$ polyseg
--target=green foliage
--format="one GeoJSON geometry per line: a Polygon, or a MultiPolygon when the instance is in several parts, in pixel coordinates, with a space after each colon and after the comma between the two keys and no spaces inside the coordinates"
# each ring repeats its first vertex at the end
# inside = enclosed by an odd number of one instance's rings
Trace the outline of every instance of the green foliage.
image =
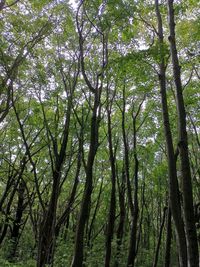
{"type": "MultiPolygon", "coordinates": [[[[163,21],[164,40],[162,45],[158,40],[157,23],[154,4],[150,1],[101,0],[84,1],[77,15],[76,7],[70,7],[68,1],[28,0],[17,3],[0,11],[0,28],[1,32],[0,45],[0,117],[8,107],[8,112],[0,124],[0,192],[2,204],[0,212],[0,239],[4,229],[8,226],[0,251],[0,266],[4,267],[36,266],[38,243],[41,227],[46,215],[43,208],[47,210],[51,202],[55,173],[59,171],[60,186],[58,190],[55,223],[59,221],[69,202],[77,171],[78,157],[82,155],[77,188],[74,200],[69,210],[70,215],[61,226],[59,235],[56,241],[54,267],[70,266],[73,258],[75,237],[85,186],[91,138],[91,124],[93,117],[95,94],[88,85],[102,90],[98,112],[99,117],[98,144],[93,169],[93,188],[89,214],[84,237],[84,262],[87,267],[100,267],[104,265],[108,219],[112,186],[112,171],[110,160],[108,126],[108,109],[110,112],[112,141],[115,160],[116,181],[115,185],[116,207],[114,234],[111,244],[111,267],[118,260],[119,266],[126,267],[127,261],[132,217],[130,211],[127,189],[127,175],[125,171],[125,146],[122,126],[124,114],[125,138],[127,145],[132,198],[137,187],[134,179],[136,154],[139,162],[138,181],[138,195],[139,215],[137,228],[138,248],[136,267],[152,267],[164,207],[168,204],[168,172],[159,83],[159,64],[163,58],[166,69],[167,100],[174,147],[178,145],[176,100],[168,39],[167,4],[159,4],[163,21]],[[21,221],[15,224],[20,225],[16,254],[13,259],[9,259],[11,248],[14,244],[12,236],[19,200],[19,181],[26,183],[21,221]],[[122,241],[116,238],[120,221],[120,195],[124,201],[124,220],[122,241]],[[69,123],[68,141],[64,148],[64,159],[59,170],[55,169],[59,163],[62,144],[66,136],[67,123],[69,123]],[[134,145],[134,115],[136,130],[136,149],[134,145]],[[80,140],[83,144],[80,150],[80,140]],[[84,74],[88,77],[87,83],[84,74]]],[[[175,3],[176,37],[181,67],[184,99],[187,113],[190,156],[193,177],[195,202],[198,202],[200,180],[199,173],[199,75],[199,38],[200,34],[199,3],[193,0],[175,3]]],[[[166,223],[165,223],[160,250],[158,266],[163,266],[166,236],[166,223]]],[[[173,233],[171,257],[172,266],[177,266],[176,240],[173,233]]],[[[14,1],[5,1],[8,5],[14,1]]],[[[178,159],[176,168],[180,168],[178,159]]]]}

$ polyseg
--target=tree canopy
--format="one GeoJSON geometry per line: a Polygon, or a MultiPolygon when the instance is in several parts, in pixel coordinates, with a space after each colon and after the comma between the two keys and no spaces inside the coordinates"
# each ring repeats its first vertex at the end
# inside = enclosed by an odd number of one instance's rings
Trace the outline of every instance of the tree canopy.
{"type": "Polygon", "coordinates": [[[200,3],[196,0],[175,1],[171,0],[141,0],[137,1],[119,0],[79,0],[75,1],[51,0],[0,0],[0,210],[0,266],[75,267],[153,267],[166,266],[195,267],[199,266],[200,214],[200,65],[200,3]]]}

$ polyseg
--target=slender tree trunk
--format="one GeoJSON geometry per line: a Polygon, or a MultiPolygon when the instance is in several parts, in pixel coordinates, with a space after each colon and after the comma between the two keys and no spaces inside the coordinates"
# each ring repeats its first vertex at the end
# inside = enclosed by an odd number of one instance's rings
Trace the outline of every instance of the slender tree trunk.
{"type": "MultiPolygon", "coordinates": [[[[134,265],[135,258],[136,254],[136,227],[137,221],[138,203],[133,203],[132,190],[130,178],[130,172],[129,153],[128,142],[125,128],[125,110],[126,106],[125,91],[125,82],[124,80],[123,97],[123,109],[121,110],[122,114],[122,130],[124,149],[124,157],[125,169],[127,186],[127,190],[128,200],[131,216],[131,229],[130,240],[128,256],[127,265],[129,267],[129,266],[133,267],[134,265]]],[[[136,159],[135,164],[135,175],[137,175],[138,169],[138,162],[136,159]]],[[[133,177],[137,180],[137,176],[133,177]]],[[[137,186],[136,185],[135,190],[137,190],[137,186]]],[[[135,153],[134,155],[134,160],[135,158],[135,153]]]]}
{"type": "Polygon", "coordinates": [[[156,249],[154,260],[153,265],[153,267],[157,267],[159,254],[161,242],[163,229],[164,227],[166,215],[167,208],[165,207],[163,211],[163,215],[162,222],[160,228],[160,230],[157,244],[156,249]]]}
{"type": "MultiPolygon", "coordinates": [[[[71,93],[68,99],[68,104],[66,113],[65,122],[63,133],[63,137],[60,149],[60,151],[57,150],[57,146],[54,143],[55,163],[55,167],[53,171],[53,182],[50,200],[48,207],[44,215],[44,218],[42,222],[39,234],[38,256],[37,263],[37,267],[41,267],[45,266],[45,264],[53,262],[53,256],[54,250],[53,246],[55,245],[55,234],[56,218],[57,204],[60,191],[60,182],[62,167],[65,160],[66,154],[66,150],[68,142],[69,131],[71,114],[73,93],[76,85],[76,81],[75,79],[71,93]]],[[[52,141],[55,142],[57,141],[55,140],[52,141]]]]}
{"type": "Polygon", "coordinates": [[[15,219],[13,223],[13,229],[12,227],[11,237],[10,239],[12,243],[11,249],[9,257],[10,260],[14,259],[16,255],[17,247],[19,239],[20,233],[21,224],[23,212],[25,207],[24,206],[24,198],[25,186],[24,181],[21,181],[19,185],[18,192],[18,200],[16,214],[15,219]]]}
{"type": "Polygon", "coordinates": [[[0,210],[2,213],[2,208],[5,201],[8,196],[10,190],[14,183],[16,177],[18,173],[16,172],[15,174],[11,175],[8,176],[8,178],[5,189],[1,197],[0,202],[0,210]]]}
{"type": "Polygon", "coordinates": [[[55,226],[56,214],[57,204],[59,193],[60,177],[60,173],[55,171],[54,176],[51,197],[49,205],[47,210],[45,214],[44,213],[44,218],[40,228],[39,239],[38,252],[37,267],[41,267],[45,266],[45,264],[49,263],[52,258],[52,255],[50,255],[52,250],[52,245],[54,241],[55,237],[55,226]]]}
{"type": "Polygon", "coordinates": [[[11,206],[13,202],[15,194],[16,193],[19,181],[18,179],[11,193],[10,194],[8,202],[6,208],[6,212],[5,210],[6,217],[0,237],[0,245],[1,245],[6,235],[9,224],[9,219],[11,211],[9,210],[11,210],[11,206]]]}
{"type": "Polygon", "coordinates": [[[118,181],[118,187],[119,203],[120,213],[119,224],[118,226],[116,236],[117,234],[117,253],[114,265],[114,267],[119,267],[119,260],[120,258],[122,241],[124,233],[125,215],[126,214],[125,201],[125,180],[126,180],[124,168],[123,166],[122,173],[122,179],[121,186],[118,181]]]}
{"type": "Polygon", "coordinates": [[[81,11],[82,6],[83,8],[84,1],[81,1],[78,7],[76,17],[77,29],[79,36],[80,62],[82,74],[85,82],[90,92],[94,97],[94,101],[92,109],[92,114],[90,130],[90,145],[89,149],[87,162],[86,167],[86,178],[83,196],[80,210],[79,219],[77,224],[75,241],[74,256],[72,262],[71,267],[82,267],[83,263],[84,241],[85,227],[89,217],[90,211],[91,198],[93,187],[93,167],[95,158],[99,143],[98,142],[99,131],[99,127],[101,111],[101,94],[103,83],[103,76],[105,68],[107,64],[107,42],[105,39],[104,33],[101,33],[102,45],[102,65],[100,62],[99,66],[101,67],[101,72],[97,73],[95,86],[93,86],[88,77],[85,70],[85,60],[84,45],[85,39],[83,35],[83,19],[80,24],[80,11],[84,14],[84,7],[81,11]]]}
{"type": "Polygon", "coordinates": [[[86,224],[87,221],[89,216],[90,210],[90,205],[93,186],[93,169],[94,161],[96,153],[98,146],[98,130],[99,126],[98,109],[100,102],[100,94],[99,89],[96,89],[95,95],[95,99],[93,109],[93,113],[91,123],[90,145],[86,169],[86,179],[83,197],[82,200],[79,218],[77,226],[75,242],[75,246],[74,257],[72,262],[71,267],[82,267],[83,265],[83,261],[84,239],[84,232],[86,224]]]}
{"type": "Polygon", "coordinates": [[[79,176],[81,168],[82,155],[83,145],[83,125],[81,125],[81,127],[79,139],[79,146],[77,158],[77,164],[75,176],[74,182],[70,196],[69,200],[65,209],[65,210],[61,216],[58,220],[55,227],[55,236],[58,237],[59,235],[61,226],[68,221],[72,206],[74,202],[79,182],[79,176]]]}
{"type": "Polygon", "coordinates": [[[125,96],[125,82],[124,80],[123,95],[123,109],[121,110],[122,114],[122,130],[124,149],[124,160],[126,179],[127,185],[127,189],[128,201],[131,214],[132,218],[134,215],[134,208],[132,195],[132,191],[130,179],[130,171],[129,154],[129,150],[127,137],[126,133],[125,116],[126,101],[125,96]]]}
{"type": "Polygon", "coordinates": [[[137,155],[137,138],[136,121],[138,114],[139,116],[140,111],[143,101],[140,104],[136,113],[136,115],[133,115],[133,139],[134,159],[134,203],[132,217],[131,233],[129,249],[128,258],[127,267],[134,267],[135,265],[135,261],[137,253],[137,234],[138,230],[137,229],[139,209],[138,200],[138,179],[139,163],[137,155]]]}
{"type": "MultiPolygon", "coordinates": [[[[0,210],[2,213],[4,203],[7,198],[8,198],[9,192],[9,190],[10,192],[13,185],[13,190],[10,194],[11,196],[10,200],[8,200],[9,205],[7,205],[7,208],[12,205],[12,202],[19,183],[21,179],[27,162],[26,160],[26,156],[24,156],[21,161],[20,164],[21,167],[20,168],[19,172],[17,171],[9,176],[8,179],[6,186],[6,187],[0,200],[0,210]]],[[[3,225],[3,223],[0,223],[0,244],[2,243],[6,234],[8,226],[8,222],[7,225],[3,225]],[[3,227],[3,232],[2,230],[3,227]]],[[[10,207],[8,211],[10,212],[10,207]]],[[[6,219],[7,222],[7,217],[6,219]]],[[[7,212],[6,215],[7,216],[7,212]]]]}
{"type": "Polygon", "coordinates": [[[102,179],[98,195],[95,208],[94,211],[90,224],[88,228],[87,241],[87,245],[90,250],[92,247],[91,239],[92,237],[92,233],[94,226],[95,221],[97,213],[100,203],[101,195],[102,195],[103,181],[103,177],[102,179]]]}
{"type": "MultiPolygon", "coordinates": [[[[111,190],[110,207],[109,212],[107,229],[106,242],[106,248],[105,263],[105,267],[109,267],[110,266],[111,254],[111,245],[113,237],[115,220],[116,206],[116,172],[115,161],[115,157],[113,149],[112,132],[111,117],[112,101],[109,108],[109,106],[107,107],[108,125],[108,136],[109,152],[109,156],[111,168],[111,183],[112,185],[111,190]]],[[[107,89],[107,101],[109,101],[108,96],[109,96],[108,87],[107,89]]]]}
{"type": "Polygon", "coordinates": [[[182,218],[180,198],[179,193],[179,187],[177,178],[176,161],[175,157],[173,144],[171,130],[169,120],[168,106],[167,101],[166,89],[166,85],[165,64],[163,54],[163,35],[162,20],[159,9],[158,0],[155,0],[157,20],[158,20],[158,34],[160,45],[160,53],[161,59],[159,67],[160,67],[159,79],[160,85],[161,94],[162,110],[163,121],[165,137],[166,142],[167,154],[168,165],[169,187],[169,194],[170,206],[175,225],[178,243],[179,254],[180,262],[181,267],[187,267],[187,249],[184,225],[182,218]]]}
{"type": "Polygon", "coordinates": [[[112,182],[111,196],[110,203],[109,216],[107,228],[106,239],[106,248],[105,263],[104,267],[108,267],[110,266],[111,254],[111,247],[113,236],[114,231],[115,217],[116,200],[115,199],[115,183],[113,180],[112,182]]]}
{"type": "Polygon", "coordinates": [[[198,244],[197,239],[197,235],[195,225],[193,205],[193,195],[191,174],[190,167],[188,148],[188,142],[186,126],[186,114],[183,96],[181,79],[181,75],[176,45],[175,28],[174,9],[173,4],[173,0],[168,0],[168,6],[169,26],[170,34],[169,38],[171,54],[173,68],[174,80],[176,88],[176,99],[178,118],[178,127],[179,141],[178,146],[179,150],[181,167],[182,183],[183,198],[184,218],[186,229],[186,234],[188,250],[188,258],[190,267],[195,267],[199,266],[198,244]]]}
{"type": "Polygon", "coordinates": [[[144,182],[145,177],[143,175],[143,181],[141,191],[141,212],[139,225],[138,230],[138,237],[137,242],[136,253],[138,253],[138,251],[141,239],[142,233],[142,229],[144,218],[144,214],[145,198],[145,180],[144,182]]]}
{"type": "Polygon", "coordinates": [[[166,239],[165,252],[164,263],[164,267],[170,267],[171,250],[171,244],[172,234],[171,217],[171,211],[169,206],[168,205],[167,218],[167,224],[166,239]]]}

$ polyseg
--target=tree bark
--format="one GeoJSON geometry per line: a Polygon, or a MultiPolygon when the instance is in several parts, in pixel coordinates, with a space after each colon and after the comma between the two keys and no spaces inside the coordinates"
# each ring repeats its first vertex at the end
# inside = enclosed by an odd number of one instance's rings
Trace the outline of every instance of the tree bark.
{"type": "Polygon", "coordinates": [[[93,169],[94,161],[96,153],[98,146],[98,134],[99,122],[98,113],[97,113],[100,102],[100,98],[99,89],[96,89],[95,95],[95,99],[93,109],[93,113],[91,122],[90,145],[86,169],[86,179],[83,197],[82,199],[80,212],[76,233],[75,244],[74,257],[72,262],[71,267],[82,267],[83,265],[83,260],[84,240],[84,234],[85,226],[89,216],[89,212],[92,192],[93,188],[93,169]]]}
{"type": "Polygon", "coordinates": [[[159,8],[158,0],[155,0],[156,13],[157,17],[158,25],[158,35],[160,46],[160,53],[159,76],[159,80],[160,86],[162,107],[162,111],[164,130],[166,143],[167,153],[168,168],[169,186],[169,194],[170,206],[175,225],[177,237],[179,253],[180,265],[182,267],[187,267],[187,249],[184,225],[182,218],[180,198],[179,193],[179,187],[177,177],[176,162],[173,144],[172,137],[171,129],[169,121],[168,105],[167,101],[166,88],[166,84],[165,63],[163,53],[163,35],[162,20],[159,8]]]}
{"type": "MultiPolygon", "coordinates": [[[[111,100],[111,104],[107,106],[108,126],[108,135],[109,153],[109,157],[111,168],[111,186],[112,184],[111,191],[110,206],[108,218],[107,232],[106,239],[106,248],[105,263],[105,267],[109,267],[110,266],[111,254],[111,245],[113,237],[115,220],[116,206],[116,174],[115,157],[113,149],[112,133],[111,116],[112,102],[111,100]]],[[[108,87],[107,90],[107,100],[109,103],[109,96],[108,87]]]]}
{"type": "Polygon", "coordinates": [[[15,219],[13,223],[13,227],[11,233],[11,237],[10,239],[12,243],[11,249],[9,257],[9,260],[13,260],[15,258],[17,249],[17,245],[19,240],[21,224],[24,208],[25,208],[24,203],[24,198],[25,186],[24,181],[21,181],[19,185],[18,192],[18,200],[16,214],[15,219]]]}
{"type": "Polygon", "coordinates": [[[40,227],[39,238],[38,252],[37,267],[41,267],[45,266],[45,264],[49,263],[52,258],[52,255],[50,255],[52,250],[52,245],[54,241],[55,237],[55,224],[56,216],[57,204],[59,192],[60,178],[60,174],[59,172],[55,172],[54,174],[52,190],[50,202],[47,210],[44,214],[44,218],[40,227]]]}
{"type": "MultiPolygon", "coordinates": [[[[73,82],[73,88],[71,88],[71,92],[68,98],[68,104],[65,119],[65,123],[63,133],[63,138],[59,152],[56,143],[56,137],[52,140],[54,148],[55,163],[55,167],[52,165],[53,173],[53,181],[51,195],[49,204],[46,211],[45,211],[39,234],[38,256],[37,263],[37,267],[41,267],[45,266],[45,264],[53,262],[53,257],[55,241],[56,235],[55,236],[56,218],[57,204],[59,196],[60,190],[60,181],[62,168],[66,157],[66,150],[68,142],[69,131],[71,114],[72,106],[73,95],[76,84],[78,73],[77,73],[73,82]]],[[[66,89],[66,85],[64,80],[65,89],[66,89]]]]}
{"type": "Polygon", "coordinates": [[[90,225],[88,227],[87,241],[87,245],[89,249],[92,249],[92,245],[93,245],[91,241],[92,237],[92,232],[94,229],[94,225],[96,218],[97,212],[100,205],[100,202],[103,189],[103,177],[102,179],[98,195],[96,203],[93,214],[91,220],[90,225]]]}
{"type": "Polygon", "coordinates": [[[167,224],[166,239],[165,252],[164,263],[164,267],[170,267],[171,250],[171,245],[172,233],[171,216],[171,211],[169,206],[168,205],[167,218],[167,224]]]}
{"type": "Polygon", "coordinates": [[[188,258],[190,267],[195,267],[199,266],[199,258],[198,249],[197,234],[195,226],[194,214],[193,203],[193,193],[190,166],[188,148],[188,140],[186,126],[186,114],[184,101],[183,94],[183,90],[181,80],[181,74],[179,62],[176,45],[175,26],[174,11],[173,0],[168,0],[168,8],[169,26],[170,34],[169,38],[171,55],[172,60],[174,80],[176,89],[176,101],[178,117],[178,135],[179,140],[178,145],[180,157],[181,168],[182,184],[183,200],[184,218],[186,229],[186,233],[188,252],[188,258]]]}
{"type": "Polygon", "coordinates": [[[162,223],[161,223],[159,235],[157,245],[154,259],[153,266],[153,267],[157,267],[159,254],[161,242],[163,229],[164,227],[166,215],[166,210],[167,210],[166,206],[163,210],[163,214],[162,223]]]}
{"type": "Polygon", "coordinates": [[[132,191],[130,179],[130,171],[129,154],[129,150],[127,138],[126,132],[125,119],[125,109],[126,105],[125,92],[125,82],[124,80],[123,95],[123,109],[121,109],[122,117],[122,133],[123,137],[124,153],[124,161],[126,178],[127,188],[128,201],[131,214],[132,218],[134,215],[134,208],[132,195],[132,191]]]}
{"type": "Polygon", "coordinates": [[[9,224],[9,219],[11,211],[11,206],[13,202],[15,194],[16,193],[19,181],[18,179],[11,193],[10,194],[8,202],[6,208],[5,213],[6,217],[0,237],[0,245],[1,245],[6,235],[9,224]]]}
{"type": "Polygon", "coordinates": [[[122,241],[124,233],[124,228],[126,211],[125,204],[125,180],[126,180],[124,167],[123,166],[122,173],[122,177],[121,186],[118,180],[118,191],[119,201],[120,215],[119,222],[116,235],[117,235],[117,253],[114,265],[114,267],[119,267],[119,260],[120,258],[122,241]]]}
{"type": "MultiPolygon", "coordinates": [[[[87,85],[88,89],[94,98],[92,106],[92,115],[90,127],[90,143],[87,161],[85,168],[86,172],[86,177],[84,190],[76,231],[74,254],[74,256],[70,267],[82,267],[83,265],[84,241],[85,227],[89,217],[92,192],[93,188],[93,167],[96,154],[99,144],[99,127],[101,111],[101,95],[103,83],[103,77],[105,68],[107,64],[107,45],[104,35],[101,31],[102,47],[102,59],[101,72],[96,74],[96,81],[94,87],[88,77],[85,70],[85,64],[84,43],[85,39],[83,35],[83,29],[84,21],[79,22],[79,13],[82,7],[83,7],[84,1],[81,1],[78,7],[76,15],[76,19],[77,27],[79,38],[80,60],[81,70],[86,86],[87,85]]],[[[84,7],[82,11],[84,14],[84,7]]],[[[80,18],[83,19],[83,17],[80,18]]]]}
{"type": "Polygon", "coordinates": [[[140,106],[137,113],[135,117],[133,117],[133,132],[134,138],[133,136],[134,154],[134,207],[132,219],[131,234],[129,247],[128,260],[127,267],[134,267],[135,265],[135,261],[137,253],[137,226],[139,209],[138,202],[138,179],[139,163],[137,155],[137,138],[136,133],[137,135],[136,128],[136,120],[137,116],[139,113],[141,105],[140,106]]]}

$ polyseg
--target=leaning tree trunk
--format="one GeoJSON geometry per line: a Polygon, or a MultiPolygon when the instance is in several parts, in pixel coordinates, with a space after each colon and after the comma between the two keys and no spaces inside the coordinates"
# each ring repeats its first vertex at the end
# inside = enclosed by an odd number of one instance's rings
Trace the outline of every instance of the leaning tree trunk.
{"type": "Polygon", "coordinates": [[[153,267],[157,267],[159,257],[160,245],[161,247],[162,234],[165,222],[167,208],[165,206],[163,210],[163,215],[162,222],[160,228],[159,235],[157,243],[155,255],[153,263],[153,267]]]}
{"type": "Polygon", "coordinates": [[[6,186],[5,190],[0,200],[0,212],[2,212],[3,206],[6,200],[8,201],[5,214],[6,216],[6,220],[4,225],[3,221],[1,224],[0,222],[0,246],[3,241],[6,235],[9,224],[8,222],[9,220],[11,206],[13,202],[15,194],[18,188],[18,186],[22,178],[25,167],[27,162],[25,158],[27,157],[25,156],[24,156],[21,161],[20,164],[20,169],[16,171],[13,175],[9,176],[6,186]],[[8,192],[11,191],[10,194],[10,197],[8,192]],[[12,186],[13,187],[12,192],[11,190],[12,186]],[[9,199],[9,200],[6,199],[10,198],[9,199]]]}
{"type": "Polygon", "coordinates": [[[190,167],[188,148],[188,142],[186,126],[186,114],[184,101],[183,94],[183,90],[181,80],[181,75],[176,45],[174,12],[173,0],[168,0],[168,6],[169,26],[170,34],[169,38],[173,69],[174,80],[176,89],[176,101],[178,117],[178,130],[179,140],[178,145],[180,157],[181,168],[182,184],[183,200],[184,218],[186,229],[186,233],[188,252],[188,258],[190,267],[195,267],[199,266],[198,244],[197,239],[197,235],[195,225],[193,205],[193,195],[191,174],[190,167]]]}
{"type": "Polygon", "coordinates": [[[167,155],[168,166],[169,186],[169,194],[170,206],[175,225],[177,237],[179,253],[180,266],[183,267],[187,266],[187,249],[184,225],[182,218],[181,206],[179,194],[179,187],[178,183],[176,166],[176,162],[173,144],[172,137],[171,129],[169,121],[168,105],[167,101],[166,88],[166,84],[165,65],[163,51],[163,36],[162,19],[160,13],[158,4],[158,0],[155,1],[156,8],[156,12],[158,23],[158,34],[160,45],[160,54],[161,58],[159,66],[160,70],[159,71],[159,80],[161,93],[162,111],[164,130],[166,143],[167,155]]]}
{"type": "Polygon", "coordinates": [[[93,245],[92,238],[92,233],[94,229],[94,225],[96,218],[98,210],[100,205],[101,197],[103,190],[103,179],[102,177],[100,188],[98,193],[98,197],[97,198],[96,203],[92,217],[90,223],[90,225],[88,225],[87,234],[87,248],[88,246],[89,250],[91,250],[93,245]]]}
{"type": "Polygon", "coordinates": [[[5,209],[5,214],[6,216],[4,224],[2,227],[2,232],[0,234],[0,246],[4,240],[5,236],[6,236],[9,225],[10,216],[11,212],[11,207],[14,200],[15,193],[16,193],[19,181],[18,179],[15,186],[14,184],[14,187],[11,193],[10,194],[7,205],[5,209]]]}

